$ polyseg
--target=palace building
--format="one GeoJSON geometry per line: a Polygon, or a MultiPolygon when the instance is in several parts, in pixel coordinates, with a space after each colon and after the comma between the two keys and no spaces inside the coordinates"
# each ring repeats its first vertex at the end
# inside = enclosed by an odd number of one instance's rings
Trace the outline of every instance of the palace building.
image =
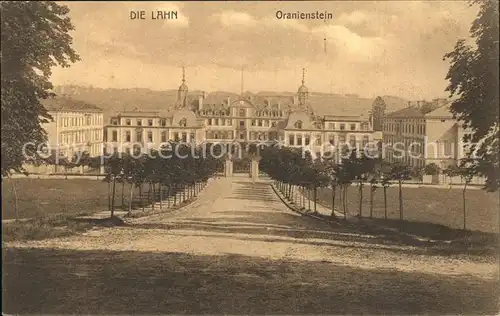
{"type": "Polygon", "coordinates": [[[264,142],[281,142],[284,146],[299,147],[308,147],[314,155],[327,151],[326,146],[347,143],[360,146],[374,140],[373,124],[370,117],[360,116],[317,116],[308,100],[309,91],[305,83],[305,75],[302,76],[302,82],[295,95],[270,95],[243,93],[236,97],[230,95],[201,93],[197,95],[189,94],[183,69],[182,83],[178,89],[177,101],[169,115],[162,116],[155,112],[123,112],[111,117],[109,123],[105,126],[104,141],[116,151],[130,151],[134,144],[149,148],[159,148],[161,144],[170,141],[225,143],[237,142],[241,143],[264,142]]]}
{"type": "Polygon", "coordinates": [[[384,120],[383,134],[384,144],[387,145],[385,152],[386,158],[390,161],[399,161],[413,167],[423,167],[428,164],[433,163],[444,169],[450,165],[456,165],[460,159],[464,157],[463,144],[463,138],[466,131],[460,122],[454,119],[449,107],[449,102],[445,99],[436,99],[431,102],[421,101],[409,101],[408,107],[388,114],[384,120]],[[402,149],[405,154],[401,155],[402,149]]]}

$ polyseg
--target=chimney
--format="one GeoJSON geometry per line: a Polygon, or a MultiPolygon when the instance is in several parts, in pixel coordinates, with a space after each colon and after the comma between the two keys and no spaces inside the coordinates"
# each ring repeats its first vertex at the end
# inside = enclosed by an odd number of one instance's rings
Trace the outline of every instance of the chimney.
{"type": "Polygon", "coordinates": [[[408,101],[407,107],[409,108],[412,107],[412,101],[408,101]]]}
{"type": "Polygon", "coordinates": [[[230,97],[228,96],[226,101],[228,106],[231,104],[230,97]]]}

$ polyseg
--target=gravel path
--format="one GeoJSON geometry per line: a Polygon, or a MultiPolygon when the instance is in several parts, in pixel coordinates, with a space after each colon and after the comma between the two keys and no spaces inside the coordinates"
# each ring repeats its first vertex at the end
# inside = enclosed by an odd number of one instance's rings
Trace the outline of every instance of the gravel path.
{"type": "MultiPolygon", "coordinates": [[[[143,313],[412,313],[453,313],[492,312],[496,305],[491,295],[499,295],[495,280],[497,268],[493,258],[473,258],[465,256],[436,256],[418,248],[383,240],[376,236],[366,235],[358,231],[301,216],[288,210],[276,196],[266,180],[254,182],[244,177],[220,178],[211,184],[196,202],[173,213],[129,220],[128,226],[96,229],[82,235],[39,241],[6,244],[9,251],[3,256],[12,262],[8,267],[17,274],[35,262],[50,271],[39,272],[38,278],[53,274],[62,261],[67,263],[65,269],[76,273],[82,270],[86,277],[101,282],[110,258],[114,258],[111,279],[116,278],[116,271],[136,271],[135,282],[129,282],[126,289],[117,289],[105,296],[110,285],[88,292],[88,285],[78,287],[78,282],[68,286],[79,293],[85,288],[85,294],[79,299],[107,300],[105,306],[89,303],[75,306],[67,297],[63,303],[61,294],[44,297],[43,312],[60,313],[69,311],[115,313],[132,313],[121,304],[127,304],[122,295],[133,295],[138,297],[131,310],[143,313]],[[153,294],[142,296],[144,278],[153,278],[151,289],[160,287],[178,299],[164,297],[167,302],[146,304],[153,294]],[[198,296],[198,291],[206,292],[194,306],[184,302],[198,296]],[[181,275],[171,276],[172,271],[182,271],[181,275]],[[174,290],[169,285],[172,281],[178,285],[174,290]],[[219,293],[219,300],[215,297],[206,293],[219,293]],[[36,257],[30,254],[37,251],[42,252],[36,257]],[[168,280],[160,286],[158,279],[168,280]],[[188,294],[179,294],[183,287],[188,294]],[[294,293],[283,298],[285,292],[294,293]],[[190,292],[193,287],[197,288],[196,292],[190,292]]],[[[14,293],[23,290],[19,282],[11,289],[13,312],[42,312],[34,299],[27,307],[14,293]]],[[[55,280],[54,286],[61,286],[55,280]]]]}

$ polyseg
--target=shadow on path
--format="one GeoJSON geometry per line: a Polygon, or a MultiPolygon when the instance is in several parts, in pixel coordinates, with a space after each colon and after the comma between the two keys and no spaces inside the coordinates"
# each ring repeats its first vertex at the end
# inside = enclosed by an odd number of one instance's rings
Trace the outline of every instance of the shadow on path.
{"type": "Polygon", "coordinates": [[[435,274],[409,273],[396,270],[366,270],[327,263],[296,261],[277,261],[239,255],[215,256],[203,256],[173,253],[52,250],[42,249],[11,249],[3,250],[4,267],[3,308],[4,313],[86,314],[301,314],[495,314],[499,311],[496,304],[499,291],[495,281],[488,281],[469,276],[444,276],[435,274]]]}

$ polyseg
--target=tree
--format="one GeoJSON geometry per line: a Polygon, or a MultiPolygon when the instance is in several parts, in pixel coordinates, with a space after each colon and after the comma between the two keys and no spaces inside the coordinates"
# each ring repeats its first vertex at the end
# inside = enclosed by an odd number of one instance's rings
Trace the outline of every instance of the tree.
{"type": "Polygon", "coordinates": [[[446,77],[450,84],[446,89],[451,95],[457,97],[450,106],[451,111],[456,118],[463,122],[463,127],[472,131],[464,136],[464,142],[468,145],[466,156],[473,158],[476,165],[474,169],[477,173],[486,177],[485,188],[489,191],[496,191],[500,187],[499,144],[500,133],[498,121],[499,115],[499,16],[498,1],[492,0],[472,0],[470,4],[479,6],[478,15],[470,29],[470,35],[475,41],[475,47],[468,45],[464,39],[458,40],[452,52],[446,54],[443,59],[450,60],[450,67],[446,77]]]}
{"type": "Polygon", "coordinates": [[[426,164],[423,170],[423,173],[426,175],[430,175],[432,176],[437,175],[440,173],[440,169],[438,165],[434,163],[426,164]]]}
{"type": "Polygon", "coordinates": [[[385,111],[387,107],[386,103],[385,102],[379,95],[374,101],[372,105],[372,108],[370,113],[373,119],[373,130],[376,131],[383,131],[383,122],[385,115],[385,111]]]}
{"type": "Polygon", "coordinates": [[[52,86],[49,80],[51,73],[51,68],[55,66],[69,67],[70,64],[80,59],[71,46],[72,39],[68,32],[74,29],[68,16],[69,9],[65,6],[55,2],[43,1],[39,2],[23,1],[5,1],[0,3],[2,32],[1,37],[2,48],[0,60],[2,69],[1,84],[1,169],[2,177],[6,176],[12,172],[25,172],[23,165],[28,156],[36,156],[36,147],[30,145],[26,150],[26,156],[22,151],[23,146],[31,142],[38,144],[46,142],[46,133],[40,125],[52,119],[39,100],[55,95],[51,92],[52,86]]]}
{"type": "Polygon", "coordinates": [[[380,166],[380,184],[381,184],[383,188],[384,202],[384,219],[387,220],[387,189],[391,184],[391,180],[393,180],[392,167],[391,163],[383,160],[380,166]]]}
{"type": "Polygon", "coordinates": [[[392,168],[391,173],[393,178],[398,181],[399,191],[398,197],[399,199],[399,206],[400,220],[402,223],[403,219],[403,202],[402,185],[404,181],[410,179],[411,177],[412,169],[408,166],[400,163],[396,163],[391,166],[393,167],[392,168]]]}
{"type": "Polygon", "coordinates": [[[476,172],[474,169],[476,165],[469,159],[465,159],[461,161],[460,165],[457,170],[458,176],[459,174],[462,179],[464,184],[462,192],[463,212],[463,227],[464,233],[466,230],[466,190],[468,185],[472,180],[476,172]]]}

